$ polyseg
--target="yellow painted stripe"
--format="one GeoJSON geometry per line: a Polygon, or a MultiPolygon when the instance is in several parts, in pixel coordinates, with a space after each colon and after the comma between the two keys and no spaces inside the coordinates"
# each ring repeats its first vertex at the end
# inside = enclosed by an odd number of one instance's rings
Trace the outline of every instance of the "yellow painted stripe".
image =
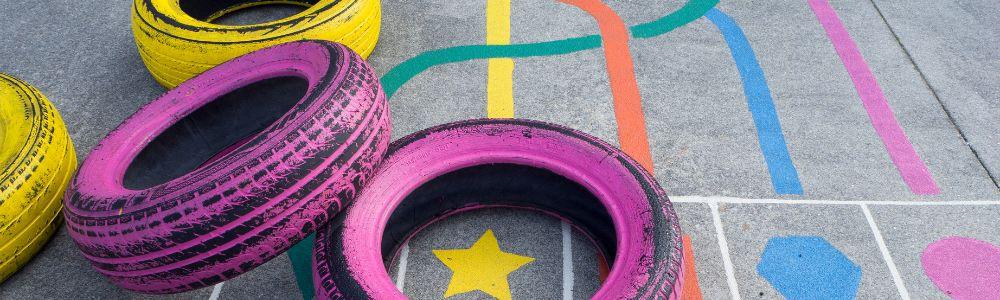
{"type": "MultiPolygon", "coordinates": [[[[513,88],[513,80],[514,60],[510,58],[493,58],[488,60],[487,95],[487,117],[492,118],[514,118],[513,88]]],[[[505,45],[510,44],[510,0],[487,0],[486,25],[486,43],[490,45],[505,45]]]]}

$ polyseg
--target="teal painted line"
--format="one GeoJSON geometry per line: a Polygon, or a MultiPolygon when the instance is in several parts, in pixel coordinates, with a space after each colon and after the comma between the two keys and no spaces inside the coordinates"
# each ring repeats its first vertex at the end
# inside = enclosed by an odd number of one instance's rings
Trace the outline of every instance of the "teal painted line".
{"type": "Polygon", "coordinates": [[[803,190],[795,167],[789,153],[769,87],[762,69],[757,60],[756,56],[743,31],[733,19],[717,9],[713,8],[704,15],[720,30],[726,41],[738,70],[742,81],[745,97],[755,125],[759,146],[767,164],[773,188],[777,194],[803,194],[803,190]]]}
{"type": "MultiPolygon", "coordinates": [[[[415,76],[432,67],[450,63],[480,59],[497,58],[516,58],[560,55],[601,47],[601,37],[595,34],[586,36],[554,41],[521,44],[499,45],[471,45],[459,46],[428,51],[403,62],[393,68],[380,79],[387,97],[391,98],[400,87],[415,76]]],[[[630,31],[633,37],[641,39],[655,37],[671,31],[689,23],[703,16],[706,12],[717,4],[719,0],[691,0],[680,9],[659,19],[630,27],[630,31]]]]}
{"type": "MultiPolygon", "coordinates": [[[[382,76],[380,80],[387,98],[391,98],[401,86],[417,75],[432,67],[452,63],[479,59],[498,58],[514,58],[561,55],[601,47],[601,39],[598,34],[545,42],[503,45],[472,45],[458,46],[428,51],[420,54],[399,64],[382,76]]],[[[656,37],[683,26],[701,17],[718,3],[718,0],[691,0],[680,9],[656,20],[630,27],[631,36],[641,39],[656,37]]],[[[307,239],[292,247],[288,252],[298,284],[304,299],[312,299],[314,295],[311,260],[313,235],[310,235],[307,239]]]]}
{"type": "Polygon", "coordinates": [[[479,59],[498,58],[515,58],[539,56],[551,56],[571,53],[600,47],[602,41],[598,35],[587,36],[554,41],[523,44],[497,45],[465,45],[428,51],[401,63],[382,76],[380,80],[387,97],[391,98],[401,86],[417,75],[432,67],[452,63],[479,59]]]}
{"type": "Polygon", "coordinates": [[[646,23],[640,24],[630,27],[630,31],[633,37],[642,39],[655,37],[666,33],[683,26],[703,16],[709,9],[713,8],[718,4],[719,0],[691,0],[675,12],[656,20],[646,23]]]}
{"type": "Polygon", "coordinates": [[[310,234],[303,240],[289,249],[287,253],[291,262],[294,275],[300,292],[304,300],[310,300],[314,298],[314,288],[312,272],[312,254],[315,234],[310,234]]]}

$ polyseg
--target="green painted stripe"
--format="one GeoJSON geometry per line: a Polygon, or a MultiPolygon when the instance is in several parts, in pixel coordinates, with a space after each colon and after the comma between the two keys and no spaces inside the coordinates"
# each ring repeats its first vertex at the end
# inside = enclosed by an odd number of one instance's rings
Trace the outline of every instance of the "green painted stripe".
{"type": "Polygon", "coordinates": [[[307,300],[314,298],[314,288],[312,272],[312,252],[315,238],[315,234],[310,234],[303,240],[289,249],[288,253],[292,266],[293,271],[298,287],[303,298],[307,300]]]}
{"type": "MultiPolygon", "coordinates": [[[[428,51],[401,63],[393,68],[380,79],[387,97],[391,98],[400,87],[412,78],[431,67],[451,63],[478,59],[499,58],[513,58],[561,55],[601,47],[601,40],[599,35],[590,35],[581,37],[536,43],[501,45],[465,45],[428,51]]],[[[649,38],[658,36],[673,30],[703,16],[706,12],[717,4],[719,0],[691,0],[682,8],[668,15],[651,22],[641,24],[630,27],[631,35],[636,38],[649,38]]]]}
{"type": "MultiPolygon", "coordinates": [[[[601,47],[601,40],[599,34],[545,42],[503,45],[469,45],[438,49],[425,52],[401,63],[382,76],[380,80],[387,97],[391,98],[401,86],[417,75],[432,67],[452,63],[479,59],[500,58],[514,58],[561,55],[601,47]]],[[[702,17],[706,12],[717,4],[719,0],[691,0],[679,10],[653,21],[630,27],[631,36],[642,39],[655,37],[664,34],[702,17]]],[[[314,287],[312,278],[311,253],[314,235],[311,235],[288,251],[299,287],[304,299],[312,299],[314,295],[314,287]]]]}

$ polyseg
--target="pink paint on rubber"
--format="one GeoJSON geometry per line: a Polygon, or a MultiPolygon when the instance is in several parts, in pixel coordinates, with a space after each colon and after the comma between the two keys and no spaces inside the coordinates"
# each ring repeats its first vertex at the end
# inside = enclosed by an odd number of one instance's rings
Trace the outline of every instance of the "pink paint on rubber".
{"type": "MultiPolygon", "coordinates": [[[[389,220],[395,210],[406,205],[407,196],[435,179],[460,170],[484,166],[507,165],[525,166],[545,170],[578,184],[593,196],[608,213],[614,234],[615,258],[609,275],[592,299],[628,298],[643,299],[662,298],[679,300],[682,272],[681,239],[679,225],[670,202],[653,177],[638,163],[620,150],[600,140],[569,128],[528,120],[493,119],[464,121],[433,127],[403,138],[390,146],[389,156],[352,206],[318,232],[314,252],[314,276],[317,299],[352,297],[379,299],[406,299],[391,280],[384,265],[383,240],[389,220]]],[[[562,206],[555,209],[573,209],[562,206]]]]}
{"type": "Polygon", "coordinates": [[[1000,248],[987,242],[965,237],[947,237],[929,245],[921,255],[921,261],[925,273],[938,288],[953,299],[1000,299],[1000,248]]]}
{"type": "Polygon", "coordinates": [[[890,157],[905,182],[913,193],[927,195],[939,194],[940,190],[931,175],[927,167],[916,152],[897,120],[870,68],[864,59],[855,43],[845,28],[840,19],[827,0],[808,0],[809,4],[828,36],[851,78],[876,132],[883,142],[890,157]]]}
{"type": "MultiPolygon", "coordinates": [[[[271,47],[231,60],[185,82],[140,109],[105,137],[85,160],[66,193],[64,215],[69,235],[93,266],[116,286],[145,293],[174,293],[208,286],[247,272],[280,254],[315,230],[351,200],[375,169],[387,150],[391,124],[386,99],[370,65],[347,47],[329,42],[301,41],[271,47]],[[251,84],[291,76],[307,82],[302,99],[292,99],[291,108],[273,112],[274,121],[252,135],[216,152],[210,159],[185,173],[145,187],[126,187],[127,171],[151,143],[171,132],[172,127],[216,103],[219,98],[251,84]]],[[[205,132],[231,132],[207,126],[196,128],[205,132]]],[[[223,118],[236,114],[231,110],[220,109],[217,116],[223,118]]],[[[258,104],[247,112],[271,102],[236,102],[258,104]]],[[[275,100],[266,96],[258,101],[275,100]]]]}

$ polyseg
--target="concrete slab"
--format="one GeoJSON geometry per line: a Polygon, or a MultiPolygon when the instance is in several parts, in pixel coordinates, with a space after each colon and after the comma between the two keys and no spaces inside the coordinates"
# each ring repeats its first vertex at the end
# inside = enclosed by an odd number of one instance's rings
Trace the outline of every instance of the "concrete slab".
{"type": "MultiPolygon", "coordinates": [[[[803,196],[781,196],[773,190],[748,108],[740,73],[718,28],[704,17],[662,36],[630,41],[657,177],[672,195],[884,201],[1000,200],[995,182],[1000,156],[998,132],[998,44],[996,4],[989,2],[878,2],[840,2],[832,3],[875,75],[905,132],[943,192],[940,196],[916,196],[907,189],[877,136],[839,57],[806,1],[724,2],[716,6],[742,28],[767,79],[789,151],[805,191],[803,196]]],[[[165,91],[150,78],[135,50],[130,31],[130,2],[57,0],[42,2],[6,2],[0,11],[0,70],[33,83],[57,105],[66,121],[81,161],[102,137],[136,109],[165,91]]],[[[777,235],[821,235],[863,268],[860,298],[892,298],[896,290],[859,206],[763,204],[723,205],[722,217],[740,289],[745,298],[777,297],[776,292],[753,271],[767,239],[777,235]]],[[[559,56],[516,59],[514,90],[516,116],[564,124],[617,144],[617,130],[602,48],[559,56]]],[[[555,220],[528,214],[496,212],[460,215],[427,230],[411,261],[410,272],[426,272],[426,286],[406,284],[408,294],[439,297],[447,278],[427,249],[466,247],[492,223],[505,250],[532,255],[550,262],[520,270],[512,279],[516,296],[559,295],[560,276],[553,272],[561,252],[549,242],[560,229],[555,220]]],[[[379,75],[421,52],[444,47],[485,43],[485,2],[383,0],[382,37],[370,60],[379,75]]],[[[405,84],[391,100],[395,138],[440,123],[486,116],[486,61],[479,60],[434,67],[405,84]]],[[[912,296],[940,297],[912,256],[935,239],[948,235],[970,236],[997,244],[1000,233],[988,226],[997,216],[994,208],[906,208],[875,206],[871,207],[912,296]]],[[[114,287],[88,265],[62,230],[35,260],[0,287],[0,298],[161,298],[135,294],[114,287]]],[[[594,18],[577,8],[554,1],[512,1],[512,42],[538,42],[598,33],[594,18]]],[[[676,205],[684,231],[692,236],[700,285],[705,299],[727,298],[730,292],[710,210],[705,204],[685,203],[676,205]]],[[[287,298],[299,295],[286,255],[222,286],[221,298],[287,298]]],[[[617,0],[606,2],[630,25],[648,22],[678,9],[687,1],[673,0],[652,4],[617,0]]],[[[578,277],[593,278],[588,244],[575,237],[573,258],[578,277]]],[[[248,22],[283,12],[266,10],[233,18],[232,22],[248,22]]],[[[577,296],[588,295],[598,288],[592,279],[579,279],[577,296]]],[[[207,298],[213,289],[208,288],[164,298],[207,298]]]]}
{"type": "MultiPolygon", "coordinates": [[[[568,271],[564,269],[561,221],[556,218],[536,212],[511,209],[484,209],[452,216],[432,224],[414,236],[408,244],[407,264],[402,269],[398,258],[393,260],[395,264],[388,267],[392,278],[398,279],[400,269],[404,271],[403,290],[412,299],[440,299],[449,285],[453,272],[433,254],[432,250],[469,248],[488,230],[492,230],[499,243],[501,251],[534,258],[534,261],[511,273],[508,278],[512,294],[534,298],[555,299],[563,297],[563,278],[568,275],[573,281],[572,299],[588,299],[597,289],[599,282],[596,250],[589,239],[574,230],[570,230],[572,268],[568,271]]],[[[475,291],[454,296],[449,299],[477,299],[490,298],[484,293],[475,291]]]]}
{"type": "Polygon", "coordinates": [[[59,109],[74,142],[78,157],[82,160],[93,146],[112,129],[141,106],[165,91],[152,78],[141,61],[132,38],[131,28],[130,2],[105,2],[52,1],[45,3],[4,3],[0,20],[17,20],[11,24],[6,23],[1,34],[4,40],[0,45],[0,70],[26,81],[40,90],[59,109]]]}
{"type": "Polygon", "coordinates": [[[739,75],[721,36],[708,20],[700,19],[663,36],[632,42],[638,79],[643,98],[657,178],[674,195],[728,195],[738,197],[758,197],[774,194],[764,160],[760,152],[753,123],[743,96],[739,75]]]}
{"type": "MultiPolygon", "coordinates": [[[[481,43],[485,42],[485,2],[465,3],[442,1],[434,2],[393,1],[383,3],[383,19],[379,42],[370,58],[370,63],[375,67],[377,75],[382,76],[394,66],[422,52],[446,47],[481,43]]],[[[486,61],[472,61],[435,67],[417,76],[403,86],[390,102],[392,113],[394,139],[430,126],[466,119],[485,117],[485,81],[486,61]]]]}
{"type": "MultiPolygon", "coordinates": [[[[723,2],[718,9],[731,15],[743,28],[758,57],[774,94],[774,99],[792,158],[799,171],[807,198],[859,199],[876,198],[920,198],[908,190],[874,130],[849,76],[815,15],[805,2],[779,2],[761,3],[723,2]]],[[[935,199],[960,199],[972,197],[997,197],[997,190],[974,156],[951,125],[945,113],[925,85],[870,3],[860,2],[837,2],[833,5],[871,68],[899,122],[943,193],[935,199]]]]}
{"type": "Polygon", "coordinates": [[[727,299],[730,295],[722,255],[716,235],[716,231],[709,206],[701,203],[675,203],[674,208],[680,219],[682,228],[683,234],[690,236],[693,252],[695,259],[694,263],[696,270],[698,282],[704,299],[727,299]]]}
{"type": "Polygon", "coordinates": [[[991,174],[995,185],[1000,173],[1000,101],[1000,52],[996,47],[1000,42],[1000,30],[996,25],[1000,20],[1000,3],[993,1],[889,1],[878,0],[873,2],[903,47],[911,58],[967,140],[991,174]]]}
{"type": "Polygon", "coordinates": [[[477,118],[484,118],[486,114],[485,95],[485,87],[482,82],[482,77],[486,70],[485,62],[464,62],[434,68],[416,77],[400,90],[390,102],[390,109],[392,113],[392,138],[397,139],[417,131],[436,125],[462,120],[477,118]]]}
{"type": "Polygon", "coordinates": [[[826,240],[862,269],[861,281],[857,295],[857,299],[885,299],[899,297],[888,268],[876,246],[876,241],[859,206],[834,206],[804,205],[800,206],[773,204],[722,204],[718,207],[731,255],[739,291],[743,298],[751,299],[776,299],[782,297],[757,271],[764,248],[770,238],[790,236],[819,236],[826,240]]]}
{"type": "Polygon", "coordinates": [[[948,296],[935,286],[927,276],[921,262],[921,255],[929,245],[944,238],[955,236],[972,238],[996,245],[1000,245],[1000,229],[995,225],[1000,218],[1000,206],[950,206],[946,207],[928,206],[901,207],[897,206],[872,206],[871,211],[884,237],[889,251],[897,266],[906,288],[913,295],[928,299],[933,298],[944,299],[948,296]]]}

